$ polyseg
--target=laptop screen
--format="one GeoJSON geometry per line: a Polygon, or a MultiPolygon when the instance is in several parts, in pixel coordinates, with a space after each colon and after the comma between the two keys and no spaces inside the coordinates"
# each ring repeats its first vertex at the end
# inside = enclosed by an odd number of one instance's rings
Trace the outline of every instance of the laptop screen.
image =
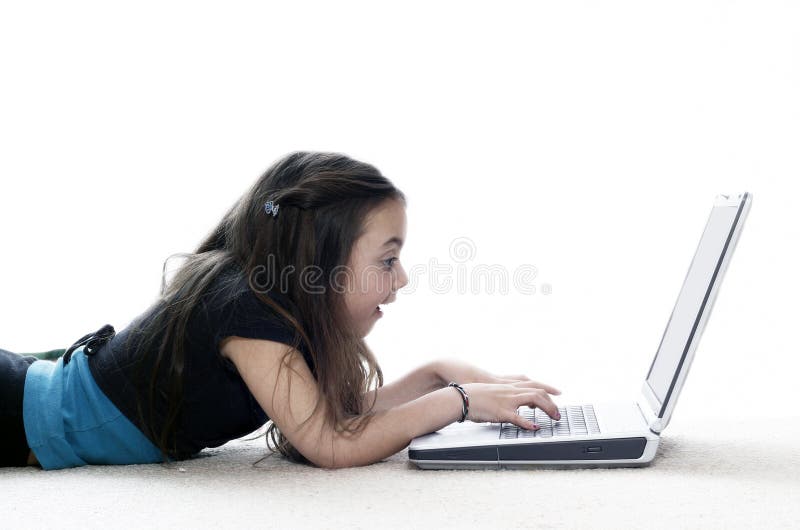
{"type": "Polygon", "coordinates": [[[736,224],[745,221],[739,217],[748,194],[743,194],[738,200],[718,201],[713,208],[679,294],[678,298],[647,376],[646,381],[662,406],[658,416],[662,417],[672,393],[680,391],[680,385],[676,391],[675,386],[685,362],[691,363],[691,357],[687,360],[687,354],[693,354],[692,344],[696,345],[702,330],[701,319],[704,311],[708,312],[715,296],[710,297],[715,283],[721,282],[720,269],[726,253],[730,254],[733,249],[729,248],[736,224]]]}

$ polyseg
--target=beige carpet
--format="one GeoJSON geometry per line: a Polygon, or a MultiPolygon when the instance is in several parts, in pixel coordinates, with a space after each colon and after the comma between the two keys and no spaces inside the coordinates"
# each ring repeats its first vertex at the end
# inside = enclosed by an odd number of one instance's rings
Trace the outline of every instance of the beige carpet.
{"type": "Polygon", "coordinates": [[[254,467],[250,465],[264,455],[264,437],[254,441],[235,440],[170,470],[157,465],[95,466],[47,472],[36,468],[0,469],[2,528],[365,528],[525,528],[800,528],[800,450],[798,421],[743,418],[726,423],[719,420],[709,423],[675,418],[665,433],[655,460],[649,467],[639,469],[423,471],[408,463],[406,450],[372,466],[329,471],[293,464],[272,456],[254,467]]]}

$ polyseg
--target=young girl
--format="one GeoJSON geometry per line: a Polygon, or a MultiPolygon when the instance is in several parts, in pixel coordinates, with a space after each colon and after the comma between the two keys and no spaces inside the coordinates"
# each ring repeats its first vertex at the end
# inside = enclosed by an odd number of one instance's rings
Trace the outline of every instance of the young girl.
{"type": "Polygon", "coordinates": [[[530,430],[536,426],[515,413],[519,405],[538,406],[556,419],[559,411],[549,395],[560,391],[522,376],[496,376],[456,360],[431,361],[386,387],[378,361],[363,339],[383,314],[379,306],[392,303],[408,279],[398,257],[406,237],[405,196],[373,166],[335,153],[295,152],[274,163],[229,210],[219,224],[188,258],[152,305],[118,334],[109,324],[77,341],[54,362],[0,350],[0,414],[2,466],[39,465],[46,470],[91,464],[125,464],[175,461],[192,457],[206,447],[215,447],[250,433],[269,421],[267,446],[290,460],[328,468],[366,465],[386,458],[406,447],[414,437],[434,431],[456,421],[509,422],[530,430]]]}

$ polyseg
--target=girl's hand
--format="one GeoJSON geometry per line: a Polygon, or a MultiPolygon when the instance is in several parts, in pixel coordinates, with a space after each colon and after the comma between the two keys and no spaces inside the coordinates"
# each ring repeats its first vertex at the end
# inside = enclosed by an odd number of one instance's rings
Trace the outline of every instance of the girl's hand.
{"type": "Polygon", "coordinates": [[[474,383],[462,385],[469,398],[469,411],[466,419],[474,422],[511,423],[525,429],[535,429],[539,426],[518,414],[517,410],[520,406],[537,407],[541,409],[553,419],[560,419],[557,405],[552,401],[547,391],[536,386],[533,381],[507,384],[488,384],[474,383]]]}
{"type": "Polygon", "coordinates": [[[443,387],[452,381],[462,385],[472,383],[496,384],[527,383],[531,383],[528,387],[543,389],[548,392],[555,395],[561,395],[560,391],[551,386],[533,381],[525,375],[494,375],[468,363],[454,359],[445,359],[434,362],[434,370],[443,387]]]}

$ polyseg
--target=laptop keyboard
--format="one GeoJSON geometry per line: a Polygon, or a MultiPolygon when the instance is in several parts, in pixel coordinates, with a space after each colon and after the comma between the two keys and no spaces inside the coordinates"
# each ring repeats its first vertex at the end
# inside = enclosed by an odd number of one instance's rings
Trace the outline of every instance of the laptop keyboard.
{"type": "Polygon", "coordinates": [[[579,406],[559,407],[561,420],[553,420],[545,412],[538,408],[533,409],[525,406],[519,408],[518,413],[527,420],[532,420],[541,427],[537,430],[528,430],[506,422],[501,423],[500,434],[500,439],[519,438],[546,438],[562,436],[593,434],[601,433],[592,404],[579,406]]]}

